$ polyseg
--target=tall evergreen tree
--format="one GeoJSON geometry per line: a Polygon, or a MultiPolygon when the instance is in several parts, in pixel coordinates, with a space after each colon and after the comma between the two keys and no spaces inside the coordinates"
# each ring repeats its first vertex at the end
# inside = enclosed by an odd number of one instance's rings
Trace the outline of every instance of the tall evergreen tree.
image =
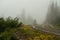
{"type": "Polygon", "coordinates": [[[27,20],[27,24],[32,25],[33,25],[33,18],[29,13],[27,20]]]}
{"type": "Polygon", "coordinates": [[[22,12],[21,17],[21,21],[25,24],[26,24],[26,20],[25,9],[23,9],[22,12]]]}
{"type": "Polygon", "coordinates": [[[48,8],[48,13],[46,17],[46,23],[48,23],[54,25],[59,24],[60,25],[59,21],[60,23],[60,11],[56,1],[55,4],[53,1],[50,5],[49,10],[48,8]]]}

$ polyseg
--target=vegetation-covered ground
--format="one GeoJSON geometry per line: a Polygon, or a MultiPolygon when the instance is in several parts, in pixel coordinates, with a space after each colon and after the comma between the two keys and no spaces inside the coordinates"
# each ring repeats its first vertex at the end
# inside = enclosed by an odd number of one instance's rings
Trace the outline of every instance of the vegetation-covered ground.
{"type": "Polygon", "coordinates": [[[5,32],[1,33],[1,40],[22,40],[20,39],[25,40],[60,40],[60,38],[58,37],[56,37],[56,35],[48,33],[45,33],[41,31],[33,29],[29,26],[24,25],[23,27],[15,28],[10,28],[12,29],[8,28],[5,32]]]}

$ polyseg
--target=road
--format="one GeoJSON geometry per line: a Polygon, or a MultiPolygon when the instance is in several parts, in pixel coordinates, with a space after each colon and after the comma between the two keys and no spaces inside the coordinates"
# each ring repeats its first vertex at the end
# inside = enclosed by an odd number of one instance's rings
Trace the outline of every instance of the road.
{"type": "Polygon", "coordinates": [[[52,28],[48,27],[44,28],[39,26],[35,26],[35,29],[45,32],[54,34],[60,37],[60,30],[59,30],[52,28]]]}

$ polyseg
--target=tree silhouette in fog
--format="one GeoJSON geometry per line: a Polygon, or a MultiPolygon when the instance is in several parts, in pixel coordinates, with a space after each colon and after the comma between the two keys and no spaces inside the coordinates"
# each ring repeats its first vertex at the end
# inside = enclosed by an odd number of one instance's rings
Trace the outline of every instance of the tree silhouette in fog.
{"type": "Polygon", "coordinates": [[[58,4],[57,6],[57,2],[54,3],[54,1],[49,5],[48,12],[46,18],[46,23],[48,23],[54,25],[60,25],[60,10],[58,4]]]}

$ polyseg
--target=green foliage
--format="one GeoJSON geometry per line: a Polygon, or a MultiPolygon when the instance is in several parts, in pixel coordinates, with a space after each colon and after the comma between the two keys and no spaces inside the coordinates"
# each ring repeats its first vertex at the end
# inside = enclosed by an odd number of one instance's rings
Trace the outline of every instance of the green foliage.
{"type": "Polygon", "coordinates": [[[0,35],[1,37],[0,37],[0,40],[12,40],[13,38],[12,36],[13,36],[13,34],[17,30],[18,27],[20,27],[22,25],[22,22],[19,22],[19,18],[16,17],[15,18],[11,18],[12,17],[4,18],[4,17],[2,17],[0,18],[0,35]],[[11,38],[12,38],[12,39],[11,38]]]}
{"type": "Polygon", "coordinates": [[[0,33],[2,30],[2,33],[5,29],[5,22],[3,17],[1,17],[0,20],[0,33]]]}
{"type": "Polygon", "coordinates": [[[6,32],[5,31],[2,35],[1,39],[4,40],[9,40],[10,39],[12,35],[10,33],[6,32]]]}
{"type": "Polygon", "coordinates": [[[10,39],[14,36],[13,35],[17,29],[18,28],[7,28],[7,30],[5,32],[1,33],[1,39],[4,40],[12,40],[10,39]]]}
{"type": "Polygon", "coordinates": [[[19,22],[19,18],[16,18],[18,17],[11,19],[13,18],[9,17],[5,19],[2,17],[0,19],[0,32],[4,32],[6,29],[7,28],[13,28],[20,27],[22,23],[23,22],[19,22]]]}

